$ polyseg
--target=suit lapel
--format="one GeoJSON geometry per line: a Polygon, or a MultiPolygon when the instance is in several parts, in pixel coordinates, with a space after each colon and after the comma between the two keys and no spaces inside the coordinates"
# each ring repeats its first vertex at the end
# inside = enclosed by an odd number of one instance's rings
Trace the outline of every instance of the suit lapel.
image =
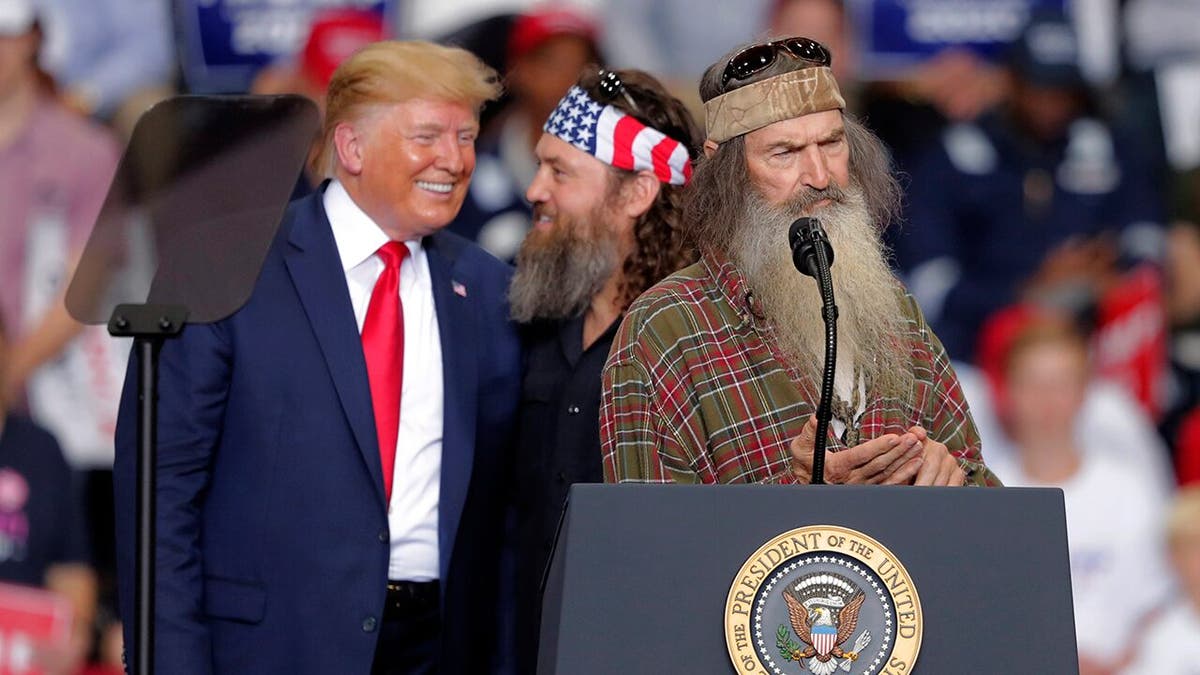
{"type": "Polygon", "coordinates": [[[476,296],[471,293],[471,278],[463,266],[458,265],[457,254],[448,238],[435,235],[424,240],[427,250],[442,353],[444,392],[444,413],[439,512],[439,562],[443,580],[448,573],[449,563],[470,483],[475,449],[478,341],[476,296]]]}
{"type": "Polygon", "coordinates": [[[345,277],[332,233],[321,200],[322,192],[318,191],[305,202],[297,205],[297,212],[284,256],[286,265],[325,360],[344,412],[353,432],[358,448],[371,475],[380,505],[386,508],[377,436],[364,357],[345,277]]]}

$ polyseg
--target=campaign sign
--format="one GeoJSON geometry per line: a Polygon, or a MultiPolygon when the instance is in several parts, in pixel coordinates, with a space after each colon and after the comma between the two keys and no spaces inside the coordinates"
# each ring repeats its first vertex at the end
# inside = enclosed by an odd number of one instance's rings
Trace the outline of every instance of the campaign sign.
{"type": "Polygon", "coordinates": [[[312,17],[322,10],[345,8],[385,13],[391,3],[386,0],[175,0],[180,56],[186,86],[190,92],[204,94],[227,93],[244,93],[261,67],[278,59],[292,57],[302,46],[307,38],[312,17]]]}
{"type": "Polygon", "coordinates": [[[64,598],[44,590],[9,584],[0,584],[0,675],[40,675],[41,671],[35,663],[35,649],[48,645],[63,645],[69,640],[72,620],[70,606],[64,598]]]}
{"type": "Polygon", "coordinates": [[[1065,0],[850,0],[848,4],[852,13],[856,36],[861,49],[864,74],[870,77],[886,76],[913,65],[950,46],[962,47],[993,58],[1008,44],[1017,38],[1033,12],[1066,12],[1065,0]]]}

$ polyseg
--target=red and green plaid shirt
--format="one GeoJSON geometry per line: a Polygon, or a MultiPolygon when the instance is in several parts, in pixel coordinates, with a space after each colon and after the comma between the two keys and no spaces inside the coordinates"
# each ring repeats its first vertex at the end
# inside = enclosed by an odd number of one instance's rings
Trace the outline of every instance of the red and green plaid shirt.
{"type": "MultiPolygon", "coordinates": [[[[604,371],[600,426],[605,479],[609,482],[668,482],[691,483],[796,482],[790,468],[789,445],[817,406],[820,382],[785,365],[770,325],[765,321],[742,276],[733,264],[706,255],[701,261],[665,279],[636,300],[623,320],[604,371]]],[[[932,438],[945,444],[967,474],[967,484],[1000,485],[982,461],[979,437],[949,359],[910,295],[903,293],[915,386],[910,401],[868,394],[866,409],[858,419],[860,437],[864,440],[891,433],[901,434],[914,425],[922,425],[932,438]]],[[[826,447],[833,453],[846,447],[831,431],[826,447]]]]}

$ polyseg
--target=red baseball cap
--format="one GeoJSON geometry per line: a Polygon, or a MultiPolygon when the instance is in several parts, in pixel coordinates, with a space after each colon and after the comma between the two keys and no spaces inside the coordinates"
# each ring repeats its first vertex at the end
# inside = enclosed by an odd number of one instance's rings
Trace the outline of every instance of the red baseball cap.
{"type": "Polygon", "coordinates": [[[510,63],[542,45],[551,38],[562,36],[576,36],[584,39],[595,46],[598,34],[598,26],[592,18],[574,9],[559,6],[533,9],[523,14],[516,19],[511,29],[508,45],[508,59],[510,63]]]}
{"type": "Polygon", "coordinates": [[[356,51],[367,44],[381,40],[384,36],[384,21],[381,13],[363,10],[337,9],[319,13],[314,17],[308,38],[301,52],[300,69],[305,76],[323,89],[327,87],[336,69],[342,62],[356,51]]]}

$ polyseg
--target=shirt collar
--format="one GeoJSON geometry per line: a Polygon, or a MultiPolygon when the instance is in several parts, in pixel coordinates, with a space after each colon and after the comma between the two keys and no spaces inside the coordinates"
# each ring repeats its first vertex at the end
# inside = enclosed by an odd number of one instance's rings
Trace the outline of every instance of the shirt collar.
{"type": "MultiPolygon", "coordinates": [[[[326,188],[323,197],[323,205],[332,230],[344,272],[348,272],[374,256],[377,250],[390,240],[383,231],[353,200],[340,181],[333,179],[326,188]]],[[[414,260],[421,251],[421,241],[419,238],[403,242],[409,249],[410,255],[414,260]]]]}
{"type": "Polygon", "coordinates": [[[622,311],[610,324],[600,336],[585,350],[582,345],[586,311],[578,316],[561,321],[558,326],[559,342],[564,358],[568,361],[571,367],[575,368],[586,353],[599,349],[607,355],[615,338],[618,329],[626,313],[622,311]]]}
{"type": "Polygon", "coordinates": [[[701,257],[701,261],[708,275],[715,280],[717,289],[728,304],[744,316],[748,314],[760,320],[765,318],[760,304],[742,273],[737,267],[725,254],[706,250],[701,257]]]}

